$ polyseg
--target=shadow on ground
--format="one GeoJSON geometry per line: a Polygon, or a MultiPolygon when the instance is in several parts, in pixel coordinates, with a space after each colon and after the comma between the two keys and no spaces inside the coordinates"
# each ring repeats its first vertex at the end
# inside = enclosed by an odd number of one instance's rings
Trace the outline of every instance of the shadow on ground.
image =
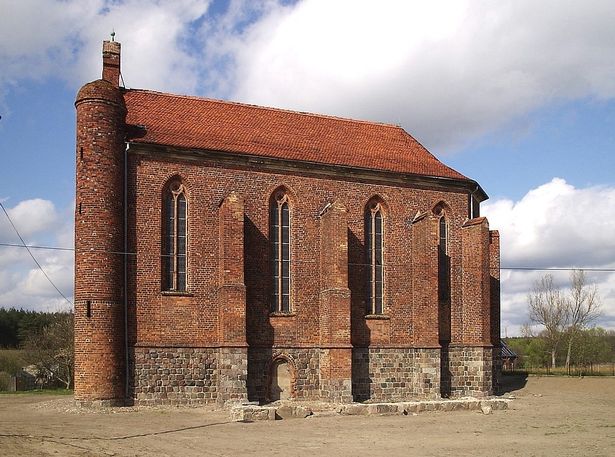
{"type": "Polygon", "coordinates": [[[528,377],[526,373],[519,373],[515,374],[505,374],[501,375],[499,392],[500,395],[520,390],[526,386],[528,377]]]}

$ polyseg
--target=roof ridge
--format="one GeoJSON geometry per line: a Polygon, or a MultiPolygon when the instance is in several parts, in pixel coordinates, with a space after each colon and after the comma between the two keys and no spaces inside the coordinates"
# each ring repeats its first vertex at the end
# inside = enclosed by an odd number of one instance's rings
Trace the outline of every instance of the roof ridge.
{"type": "Polygon", "coordinates": [[[304,111],[299,111],[290,109],[266,106],[249,103],[226,100],[206,97],[195,96],[170,93],[144,89],[124,89],[124,92],[145,92],[151,94],[169,97],[184,99],[201,101],[205,100],[210,102],[228,105],[234,105],[271,111],[296,114],[306,116],[317,118],[332,119],[353,123],[375,125],[392,128],[393,129],[400,130],[413,138],[399,125],[382,122],[351,118],[304,111]]]}
{"type": "Polygon", "coordinates": [[[122,89],[127,108],[127,124],[148,126],[141,137],[135,138],[135,142],[156,144],[185,148],[214,150],[298,161],[353,167],[360,169],[382,170],[390,172],[471,181],[462,174],[442,162],[407,131],[396,125],[249,104],[238,102],[139,89],[122,89]]]}

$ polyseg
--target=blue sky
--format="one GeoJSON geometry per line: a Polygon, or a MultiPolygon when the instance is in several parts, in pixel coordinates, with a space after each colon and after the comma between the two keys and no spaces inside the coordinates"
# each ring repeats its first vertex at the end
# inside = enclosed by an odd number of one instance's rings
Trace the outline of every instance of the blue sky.
{"type": "Polygon", "coordinates": [[[505,197],[519,199],[529,190],[548,181],[555,176],[565,178],[567,182],[578,187],[584,187],[615,183],[615,104],[611,101],[584,100],[551,104],[529,113],[515,126],[509,129],[501,129],[480,138],[473,144],[446,158],[448,164],[478,180],[492,198],[505,197]]]}
{"type": "MultiPolygon", "coordinates": [[[[307,0],[294,2],[181,0],[176,2],[137,0],[0,1],[0,198],[29,243],[62,246],[72,246],[72,207],[74,195],[74,96],[81,85],[100,76],[102,42],[114,28],[122,45],[122,73],[127,86],[196,95],[400,124],[444,162],[479,182],[491,198],[482,209],[502,235],[502,265],[511,266],[615,268],[615,149],[615,3],[596,0],[583,2],[547,1],[387,1],[307,0]]],[[[0,305],[49,310],[67,306],[19,248],[0,247],[0,305]]],[[[503,271],[503,329],[514,335],[526,320],[526,295],[543,272],[503,271]]],[[[72,293],[72,255],[68,252],[34,251],[50,276],[69,297],[72,293]]],[[[599,288],[603,304],[602,326],[615,329],[615,273],[595,272],[588,276],[599,288]]],[[[14,243],[17,239],[0,215],[0,242],[14,243]]],[[[568,272],[554,273],[558,284],[566,288],[568,272]]]]}

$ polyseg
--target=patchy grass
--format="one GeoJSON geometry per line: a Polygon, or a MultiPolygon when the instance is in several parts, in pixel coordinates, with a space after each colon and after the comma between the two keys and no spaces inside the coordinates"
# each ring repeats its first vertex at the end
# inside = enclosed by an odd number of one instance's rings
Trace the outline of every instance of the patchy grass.
{"type": "Polygon", "coordinates": [[[41,389],[22,391],[10,392],[4,391],[0,391],[0,395],[60,395],[73,395],[73,390],[58,388],[54,389],[41,389]]]}
{"type": "Polygon", "coordinates": [[[503,375],[547,376],[570,376],[574,377],[583,376],[615,376],[615,363],[611,363],[607,364],[599,364],[583,367],[572,366],[569,372],[565,367],[548,368],[542,367],[534,367],[519,369],[512,371],[503,371],[503,375]]]}

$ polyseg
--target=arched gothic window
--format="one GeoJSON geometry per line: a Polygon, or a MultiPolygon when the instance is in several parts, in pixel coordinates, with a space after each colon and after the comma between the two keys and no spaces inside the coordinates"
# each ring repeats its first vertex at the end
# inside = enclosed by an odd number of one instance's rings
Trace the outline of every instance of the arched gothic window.
{"type": "Polygon", "coordinates": [[[441,214],[439,222],[438,269],[438,280],[439,300],[442,302],[448,302],[450,299],[450,266],[449,243],[448,225],[444,214],[441,214]]]}
{"type": "Polygon", "coordinates": [[[383,314],[384,280],[384,267],[383,269],[384,244],[383,236],[384,230],[384,218],[381,204],[377,202],[369,203],[365,213],[365,243],[367,256],[368,276],[368,291],[367,314],[383,314]]]}
{"type": "Polygon", "coordinates": [[[170,291],[185,292],[187,288],[187,203],[185,188],[181,182],[177,181],[172,181],[165,191],[164,198],[163,231],[164,231],[163,246],[163,279],[162,277],[163,290],[170,291]]]}
{"type": "Polygon", "coordinates": [[[291,255],[290,251],[291,247],[290,230],[290,211],[288,195],[283,191],[277,191],[271,203],[270,226],[270,238],[272,253],[273,286],[272,301],[272,312],[278,312],[289,313],[291,310],[290,287],[291,281],[291,255]]]}

